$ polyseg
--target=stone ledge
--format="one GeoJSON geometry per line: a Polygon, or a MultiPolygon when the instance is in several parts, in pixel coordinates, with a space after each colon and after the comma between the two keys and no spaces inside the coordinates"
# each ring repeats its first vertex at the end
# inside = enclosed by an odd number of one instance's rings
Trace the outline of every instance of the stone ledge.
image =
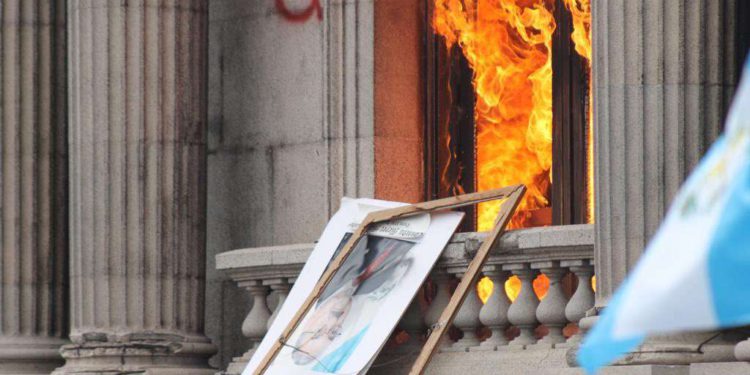
{"type": "MultiPolygon", "coordinates": [[[[565,349],[540,349],[536,350],[501,351],[445,352],[436,353],[424,373],[428,375],[449,375],[462,374],[468,372],[473,374],[514,375],[586,375],[585,370],[575,367],[569,367],[565,362],[565,349]]],[[[612,366],[602,368],[596,375],[685,375],[750,374],[750,372],[731,372],[737,369],[750,369],[750,364],[722,363],[718,364],[701,364],[703,372],[693,372],[693,366],[650,365],[612,366]],[[721,372],[725,370],[730,372],[721,372]]],[[[380,355],[368,373],[372,375],[396,375],[407,374],[416,358],[416,354],[406,356],[387,353],[380,355]]]]}
{"type": "MultiPolygon", "coordinates": [[[[568,368],[565,362],[565,349],[541,349],[539,350],[496,351],[444,352],[436,353],[428,365],[425,374],[430,375],[449,375],[469,373],[474,374],[541,375],[584,375],[583,369],[577,368],[568,368]]],[[[400,356],[396,354],[385,353],[380,355],[368,373],[372,375],[396,375],[407,374],[416,358],[416,354],[400,356]]]]}
{"type": "Polygon", "coordinates": [[[720,374],[743,375],[750,375],[750,363],[744,362],[717,362],[715,363],[695,363],[690,365],[689,370],[689,375],[715,375],[720,374]]]}
{"type": "MultiPolygon", "coordinates": [[[[551,260],[564,260],[593,259],[594,230],[592,224],[584,224],[512,230],[502,236],[493,250],[489,263],[537,262],[551,260]]],[[[249,248],[229,251],[216,255],[216,268],[229,273],[235,280],[239,278],[244,279],[251,276],[255,278],[290,277],[297,275],[312,251],[314,243],[249,248]]],[[[467,262],[478,249],[486,236],[485,232],[467,232],[465,233],[455,233],[441,255],[441,262],[451,264],[467,262]]]]}

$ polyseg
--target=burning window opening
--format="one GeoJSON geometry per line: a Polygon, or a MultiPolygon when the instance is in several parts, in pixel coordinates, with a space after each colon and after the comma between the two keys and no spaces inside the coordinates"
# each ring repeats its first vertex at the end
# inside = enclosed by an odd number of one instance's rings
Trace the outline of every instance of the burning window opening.
{"type": "MultiPolygon", "coordinates": [[[[521,182],[529,188],[508,228],[594,222],[593,173],[593,130],[591,96],[591,23],[590,0],[430,0],[433,32],[442,38],[443,50],[434,52],[445,68],[434,72],[438,82],[431,89],[444,91],[443,97],[435,99],[437,136],[436,167],[438,197],[474,191],[481,191],[521,182]]],[[[501,202],[488,202],[479,205],[476,213],[468,212],[477,231],[490,230],[501,202]]],[[[541,300],[548,290],[549,280],[542,273],[534,282],[534,290],[541,300]]],[[[506,292],[513,301],[520,291],[520,280],[514,276],[505,285],[506,292]]],[[[479,297],[485,302],[492,290],[492,282],[485,277],[478,284],[479,297]]]]}
{"type": "MultiPolygon", "coordinates": [[[[433,27],[436,33],[443,37],[448,48],[458,45],[473,72],[472,82],[475,94],[474,113],[474,128],[476,132],[475,178],[478,191],[509,185],[520,182],[527,185],[528,190],[508,228],[523,228],[532,218],[533,210],[548,208],[550,201],[548,195],[551,179],[552,157],[552,36],[555,29],[552,0],[537,1],[524,7],[520,1],[486,1],[434,0],[433,27]]],[[[491,229],[496,213],[500,206],[500,202],[488,202],[479,205],[477,211],[477,230],[484,231],[491,229]]]]}

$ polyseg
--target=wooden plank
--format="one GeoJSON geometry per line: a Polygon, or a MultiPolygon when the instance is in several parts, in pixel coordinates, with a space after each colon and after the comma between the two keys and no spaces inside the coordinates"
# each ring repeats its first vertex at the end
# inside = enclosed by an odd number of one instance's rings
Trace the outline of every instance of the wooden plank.
{"type": "MultiPolygon", "coordinates": [[[[334,259],[318,281],[310,294],[270,349],[254,372],[257,375],[263,374],[268,368],[300,323],[302,319],[308,312],[330,282],[335,274],[347,259],[355,245],[366,232],[367,228],[372,224],[434,211],[456,208],[488,201],[509,198],[501,208],[501,214],[498,218],[503,218],[502,229],[506,225],[510,215],[507,211],[514,211],[521,197],[525,191],[525,185],[515,185],[498,189],[441,199],[405,206],[372,212],[365,217],[338,255],[334,259]],[[508,203],[512,201],[512,210],[508,203]]],[[[494,234],[495,239],[498,234],[494,234]]]]}
{"type": "Polygon", "coordinates": [[[504,230],[517,207],[525,191],[525,187],[514,191],[509,198],[504,202],[496,219],[494,227],[470,263],[467,270],[452,296],[448,304],[438,320],[410,371],[410,375],[420,375],[424,373],[427,365],[437,350],[440,341],[452,323],[460,307],[468,294],[474,287],[476,279],[487,259],[493,246],[504,230]]]}

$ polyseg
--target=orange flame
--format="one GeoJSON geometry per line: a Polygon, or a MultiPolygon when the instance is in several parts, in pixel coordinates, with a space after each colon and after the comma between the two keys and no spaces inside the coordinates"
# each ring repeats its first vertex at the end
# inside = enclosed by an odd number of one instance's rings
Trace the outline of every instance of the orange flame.
{"type": "MultiPolygon", "coordinates": [[[[516,276],[512,276],[504,282],[504,291],[510,301],[515,301],[521,291],[522,283],[520,279],[516,276]]],[[[494,283],[489,277],[482,277],[477,284],[477,295],[484,304],[489,299],[494,289],[494,283]]],[[[542,300],[547,294],[550,284],[549,278],[543,274],[539,274],[533,281],[532,285],[535,293],[539,300],[542,300]]]]}
{"type": "MultiPolygon", "coordinates": [[[[591,31],[591,0],[563,0],[566,7],[571,13],[573,21],[574,30],[571,34],[571,39],[574,43],[576,52],[585,59],[590,77],[591,77],[592,44],[591,31]]],[[[586,151],[587,155],[587,204],[588,222],[593,224],[595,215],[594,210],[594,193],[593,128],[593,100],[591,80],[589,78],[589,97],[586,151]]]]}
{"type": "MultiPolygon", "coordinates": [[[[552,70],[551,61],[552,35],[556,26],[553,14],[553,0],[435,0],[433,26],[436,32],[445,37],[448,47],[458,43],[474,72],[473,83],[476,94],[475,121],[477,132],[477,190],[481,191],[524,182],[528,190],[508,228],[523,227],[530,216],[530,210],[549,206],[547,193],[551,180],[550,171],[552,163],[552,70]]],[[[486,202],[478,206],[478,231],[491,230],[501,202],[486,202]]]]}
{"type": "MultiPolygon", "coordinates": [[[[477,129],[477,184],[480,191],[522,182],[529,189],[508,228],[524,227],[530,217],[530,210],[549,206],[547,191],[551,182],[552,149],[552,36],[556,26],[552,11],[554,4],[553,0],[435,0],[433,26],[436,32],[444,37],[448,48],[458,42],[474,72],[473,84],[476,92],[475,125],[477,129]]],[[[590,0],[562,0],[573,17],[574,30],[571,36],[578,54],[585,58],[590,75],[592,53],[590,0]]],[[[592,91],[589,85],[589,112],[587,128],[587,204],[588,222],[594,222],[593,137],[592,91]]],[[[478,231],[489,230],[502,202],[489,202],[478,205],[478,231]]],[[[478,295],[484,303],[493,291],[493,282],[485,276],[477,285],[478,295]]],[[[520,279],[512,277],[505,282],[504,291],[514,301],[520,291],[520,279]]],[[[540,299],[544,297],[549,286],[548,277],[541,275],[533,281],[534,290],[540,299]]]]}

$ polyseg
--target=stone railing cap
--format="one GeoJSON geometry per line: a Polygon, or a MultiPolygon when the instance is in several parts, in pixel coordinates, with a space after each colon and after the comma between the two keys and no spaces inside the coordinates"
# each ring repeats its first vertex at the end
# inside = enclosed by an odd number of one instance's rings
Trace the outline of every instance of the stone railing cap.
{"type": "MultiPolygon", "coordinates": [[[[513,230],[506,233],[501,237],[487,264],[502,264],[591,259],[593,258],[594,229],[592,224],[582,224],[513,230]]],[[[225,252],[216,256],[216,269],[225,271],[234,279],[258,279],[266,277],[292,277],[301,269],[314,247],[314,242],[289,245],[261,247],[242,249],[225,252]]],[[[455,233],[452,237],[442,255],[440,263],[449,267],[460,267],[467,264],[488,234],[480,232],[455,233]]]]}
{"type": "Polygon", "coordinates": [[[249,248],[230,251],[216,255],[216,269],[223,270],[238,268],[259,267],[264,267],[276,265],[304,264],[312,251],[315,243],[298,244],[275,246],[249,248]]]}

